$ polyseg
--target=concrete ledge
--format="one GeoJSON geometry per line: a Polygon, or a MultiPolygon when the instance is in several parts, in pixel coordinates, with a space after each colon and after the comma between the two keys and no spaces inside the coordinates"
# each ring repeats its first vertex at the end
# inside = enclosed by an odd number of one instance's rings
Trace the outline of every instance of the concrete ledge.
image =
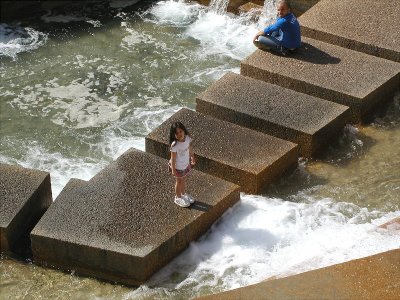
{"type": "MultiPolygon", "coordinates": [[[[320,0],[294,0],[290,1],[292,8],[293,13],[297,16],[303,13],[318,2],[320,0]]],[[[241,12],[238,8],[241,6],[245,5],[245,3],[252,3],[259,6],[263,7],[264,5],[264,0],[230,0],[227,7],[227,11],[230,12],[236,13],[241,12]]],[[[197,2],[201,4],[202,5],[209,6],[211,0],[194,0],[197,2]]]]}
{"type": "Polygon", "coordinates": [[[322,0],[298,19],[302,27],[302,35],[327,42],[358,51],[398,62],[400,62],[400,24],[398,16],[400,15],[400,5],[390,0],[344,0],[338,1],[322,0]]]}
{"type": "Polygon", "coordinates": [[[286,171],[293,169],[297,164],[297,145],[292,143],[220,120],[186,109],[182,109],[158,127],[146,137],[146,151],[169,159],[170,155],[168,138],[170,125],[176,121],[180,121],[187,126],[194,139],[194,148],[197,160],[196,169],[235,183],[241,186],[242,191],[253,193],[260,193],[267,184],[277,179],[286,171]]]}
{"type": "Polygon", "coordinates": [[[290,1],[292,8],[292,12],[297,16],[301,15],[302,14],[308,10],[314,5],[320,1],[321,0],[292,0],[290,1]]]}
{"type": "Polygon", "coordinates": [[[296,53],[288,57],[283,57],[264,51],[258,50],[241,62],[241,74],[252,78],[261,80],[344,105],[349,106],[351,110],[352,121],[357,122],[367,117],[386,102],[392,100],[395,93],[400,87],[400,64],[387,60],[304,37],[302,48],[296,53]]]}
{"type": "Polygon", "coordinates": [[[65,270],[76,270],[79,274],[92,276],[109,281],[138,286],[187,247],[189,243],[204,234],[219,217],[240,198],[238,186],[195,170],[188,179],[188,191],[199,201],[188,209],[179,207],[173,203],[174,193],[174,179],[167,172],[167,161],[153,155],[132,149],[125,153],[89,181],[71,180],[57,198],[31,233],[32,247],[34,262],[40,264],[65,270]]]}
{"type": "Polygon", "coordinates": [[[328,300],[349,299],[392,300],[397,299],[400,294],[400,283],[399,279],[400,269],[400,250],[397,249],[375,255],[319,269],[284,278],[266,281],[260,283],[210,296],[199,298],[205,300],[245,300],[249,299],[278,300],[298,299],[317,300],[323,299],[328,300]]]}
{"type": "Polygon", "coordinates": [[[29,233],[40,219],[52,202],[51,186],[49,173],[37,170],[27,169],[22,167],[4,164],[0,164],[0,227],[0,232],[1,252],[8,254],[16,253],[19,254],[26,254],[29,250],[30,246],[29,241],[29,233]]]}
{"type": "Polygon", "coordinates": [[[308,158],[327,146],[336,135],[340,134],[342,129],[350,118],[348,107],[271,84],[232,73],[228,73],[209,87],[206,91],[197,97],[197,111],[227,121],[272,135],[276,137],[291,141],[299,145],[299,154],[308,158]]]}
{"type": "MultiPolygon", "coordinates": [[[[239,7],[247,2],[249,2],[249,0],[228,0],[227,9],[226,7],[227,12],[236,13],[240,12],[238,10],[239,7]]],[[[212,1],[210,0],[194,0],[197,2],[202,5],[207,6],[209,6],[210,5],[212,1]]]]}

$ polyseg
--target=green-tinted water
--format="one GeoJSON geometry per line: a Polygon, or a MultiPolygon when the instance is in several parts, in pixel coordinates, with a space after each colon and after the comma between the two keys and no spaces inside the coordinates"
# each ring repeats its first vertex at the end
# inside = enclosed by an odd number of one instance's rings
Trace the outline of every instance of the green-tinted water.
{"type": "MultiPolygon", "coordinates": [[[[27,22],[36,29],[32,32],[24,28],[28,25],[1,25],[1,39],[7,41],[12,38],[23,37],[14,44],[0,44],[0,49],[4,55],[0,57],[1,82],[0,89],[0,161],[50,171],[52,178],[53,191],[56,196],[71,176],[87,180],[129,147],[144,148],[144,136],[182,106],[194,108],[196,95],[229,70],[238,72],[240,60],[252,52],[251,38],[258,27],[247,18],[216,14],[197,5],[166,1],[143,9],[140,14],[94,5],[83,12],[78,10],[73,13],[53,12],[46,15],[42,21],[38,17],[27,22]],[[70,20],[82,19],[78,22],[63,23],[44,22],[70,20]]],[[[193,244],[186,251],[139,289],[134,289],[102,282],[3,258],[0,262],[0,297],[6,299],[145,299],[162,298],[181,299],[249,284],[273,276],[284,276],[400,247],[399,231],[377,230],[375,226],[400,215],[400,109],[398,98],[390,105],[389,110],[371,124],[361,128],[348,127],[339,143],[335,143],[322,159],[302,163],[295,173],[270,189],[267,196],[242,195],[242,201],[224,216],[208,235],[193,244]]]]}

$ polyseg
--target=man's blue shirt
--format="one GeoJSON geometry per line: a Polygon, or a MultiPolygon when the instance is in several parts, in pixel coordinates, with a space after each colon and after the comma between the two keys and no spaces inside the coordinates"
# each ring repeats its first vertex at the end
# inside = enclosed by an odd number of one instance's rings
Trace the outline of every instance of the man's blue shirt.
{"type": "Polygon", "coordinates": [[[281,41],[283,46],[289,49],[296,48],[300,47],[301,42],[300,27],[299,23],[296,18],[291,12],[282,18],[278,18],[275,24],[269,26],[264,29],[264,33],[267,35],[273,34],[277,39],[281,41]]]}

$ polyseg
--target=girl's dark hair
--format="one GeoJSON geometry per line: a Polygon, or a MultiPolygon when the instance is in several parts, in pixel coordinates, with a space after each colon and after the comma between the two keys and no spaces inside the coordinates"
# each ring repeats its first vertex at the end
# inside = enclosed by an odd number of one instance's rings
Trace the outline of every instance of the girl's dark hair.
{"type": "Polygon", "coordinates": [[[170,129],[169,140],[169,145],[172,145],[173,142],[176,141],[176,136],[175,138],[176,131],[178,128],[183,130],[185,134],[185,135],[189,135],[189,133],[185,126],[180,122],[173,122],[170,129]]]}

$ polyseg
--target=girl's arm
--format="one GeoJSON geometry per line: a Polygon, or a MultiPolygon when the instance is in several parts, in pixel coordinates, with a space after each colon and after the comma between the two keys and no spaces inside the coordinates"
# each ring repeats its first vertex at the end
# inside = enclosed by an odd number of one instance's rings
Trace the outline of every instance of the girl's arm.
{"type": "Polygon", "coordinates": [[[196,162],[195,161],[194,152],[192,144],[192,142],[190,142],[189,148],[189,152],[192,166],[193,164],[194,166],[196,162]]]}
{"type": "Polygon", "coordinates": [[[171,160],[170,158],[171,164],[172,173],[175,177],[177,175],[176,172],[176,160],[177,152],[171,152],[171,160]]]}

